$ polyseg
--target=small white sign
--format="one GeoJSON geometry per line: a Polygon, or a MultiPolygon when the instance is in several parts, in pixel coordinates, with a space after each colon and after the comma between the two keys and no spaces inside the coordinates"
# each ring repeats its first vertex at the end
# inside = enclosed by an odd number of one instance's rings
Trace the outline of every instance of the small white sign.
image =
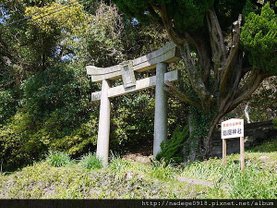
{"type": "Polygon", "coordinates": [[[242,119],[230,119],[221,123],[221,137],[222,139],[235,138],[240,137],[244,137],[244,120],[242,119]]]}

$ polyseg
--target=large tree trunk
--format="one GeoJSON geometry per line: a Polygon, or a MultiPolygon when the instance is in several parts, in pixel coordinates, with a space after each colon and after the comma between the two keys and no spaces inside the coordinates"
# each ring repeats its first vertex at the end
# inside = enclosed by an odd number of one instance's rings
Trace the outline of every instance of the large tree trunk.
{"type": "Polygon", "coordinates": [[[179,98],[184,102],[189,105],[190,110],[189,121],[190,135],[184,146],[184,157],[185,161],[189,161],[197,159],[206,158],[211,155],[211,145],[212,137],[217,125],[223,117],[237,107],[240,103],[249,98],[266,76],[261,70],[251,68],[249,65],[243,66],[244,53],[240,50],[240,32],[242,19],[242,15],[239,15],[237,20],[233,24],[229,34],[223,34],[218,18],[214,9],[212,8],[207,12],[206,16],[207,26],[206,31],[209,35],[202,33],[185,32],[180,35],[175,29],[173,24],[170,20],[165,6],[157,7],[153,6],[154,9],[158,10],[163,24],[172,41],[176,44],[179,50],[181,58],[185,65],[184,70],[187,75],[188,81],[185,85],[190,87],[186,92],[181,92],[171,84],[167,84],[168,88],[179,98]]]}
{"type": "Polygon", "coordinates": [[[209,112],[199,110],[199,109],[191,106],[189,110],[189,117],[188,121],[189,125],[189,133],[190,133],[189,137],[185,143],[184,146],[183,151],[184,157],[184,161],[188,162],[200,159],[204,159],[208,158],[211,154],[211,143],[213,134],[216,130],[216,127],[218,122],[219,114],[215,112],[216,111],[211,109],[209,112]]]}

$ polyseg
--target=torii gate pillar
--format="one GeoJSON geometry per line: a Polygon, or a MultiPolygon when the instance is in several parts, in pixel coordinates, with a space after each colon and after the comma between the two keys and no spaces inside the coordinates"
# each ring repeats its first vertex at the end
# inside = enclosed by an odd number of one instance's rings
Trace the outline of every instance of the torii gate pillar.
{"type": "Polygon", "coordinates": [[[156,78],[155,99],[155,107],[154,128],[154,138],[153,151],[153,155],[155,158],[160,151],[161,151],[161,147],[160,146],[163,141],[166,140],[167,136],[167,93],[164,88],[165,87],[164,82],[164,76],[166,72],[167,67],[167,63],[158,63],[156,67],[156,78]]]}
{"type": "Polygon", "coordinates": [[[100,158],[104,167],[108,165],[109,145],[110,124],[110,116],[111,106],[110,101],[108,97],[108,91],[110,87],[109,82],[108,80],[103,80],[102,83],[100,110],[99,123],[98,131],[97,150],[96,154],[98,158],[100,158]]]}

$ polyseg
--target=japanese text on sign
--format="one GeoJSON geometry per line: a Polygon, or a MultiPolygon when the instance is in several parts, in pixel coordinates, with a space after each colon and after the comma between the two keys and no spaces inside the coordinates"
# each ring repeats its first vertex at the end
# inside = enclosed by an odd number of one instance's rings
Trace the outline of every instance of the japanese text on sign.
{"type": "Polygon", "coordinates": [[[242,119],[230,119],[221,123],[221,138],[224,139],[231,138],[244,137],[244,120],[242,119]]]}

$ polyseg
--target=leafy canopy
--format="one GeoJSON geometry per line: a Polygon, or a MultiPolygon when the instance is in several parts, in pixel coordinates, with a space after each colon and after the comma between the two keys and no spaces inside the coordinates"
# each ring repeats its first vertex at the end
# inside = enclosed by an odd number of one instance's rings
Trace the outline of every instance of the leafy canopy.
{"type": "Polygon", "coordinates": [[[167,14],[174,22],[175,28],[178,32],[182,33],[188,30],[193,31],[198,29],[204,25],[204,19],[206,12],[213,4],[215,0],[181,0],[177,1],[173,0],[149,0],[145,1],[135,0],[114,0],[120,10],[124,11],[129,16],[138,18],[141,21],[157,20],[157,16],[154,13],[155,7],[164,7],[165,10],[167,10],[167,14]]]}
{"type": "Polygon", "coordinates": [[[250,54],[249,58],[251,63],[254,67],[262,70],[266,73],[276,75],[277,73],[276,67],[277,65],[276,51],[277,47],[277,16],[272,8],[271,10],[269,3],[262,8],[260,15],[253,12],[249,13],[246,19],[245,25],[243,27],[241,34],[241,40],[244,47],[250,54]]]}

